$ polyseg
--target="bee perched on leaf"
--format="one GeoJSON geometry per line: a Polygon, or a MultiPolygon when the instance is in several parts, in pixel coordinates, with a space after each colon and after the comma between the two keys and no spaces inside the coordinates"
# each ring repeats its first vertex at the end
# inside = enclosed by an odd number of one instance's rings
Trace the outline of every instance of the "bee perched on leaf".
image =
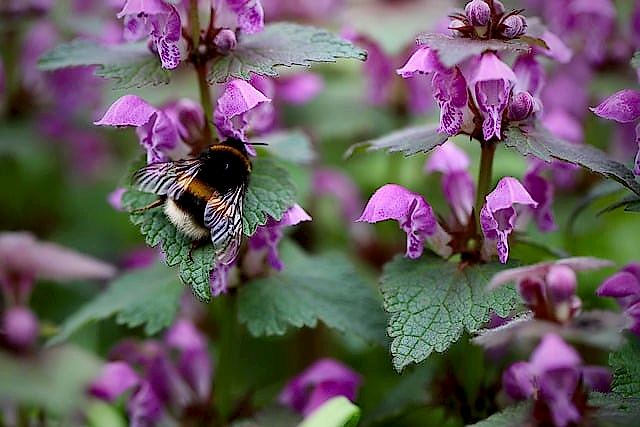
{"type": "Polygon", "coordinates": [[[147,165],[133,174],[133,187],[143,192],[152,193],[160,196],[159,200],[137,211],[163,206],[165,214],[180,232],[192,240],[194,247],[206,243],[209,238],[217,252],[218,261],[229,265],[237,256],[240,246],[242,234],[243,202],[249,182],[252,165],[244,142],[238,139],[230,138],[218,144],[212,145],[195,159],[187,159],[147,165]]]}

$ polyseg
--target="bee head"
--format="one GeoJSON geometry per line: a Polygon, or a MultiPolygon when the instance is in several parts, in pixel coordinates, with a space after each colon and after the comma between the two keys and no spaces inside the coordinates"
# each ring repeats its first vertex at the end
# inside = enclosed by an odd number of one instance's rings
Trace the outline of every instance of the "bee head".
{"type": "Polygon", "coordinates": [[[248,156],[248,153],[245,144],[242,140],[235,138],[228,138],[220,143],[224,145],[234,148],[238,150],[246,156],[248,156]]]}

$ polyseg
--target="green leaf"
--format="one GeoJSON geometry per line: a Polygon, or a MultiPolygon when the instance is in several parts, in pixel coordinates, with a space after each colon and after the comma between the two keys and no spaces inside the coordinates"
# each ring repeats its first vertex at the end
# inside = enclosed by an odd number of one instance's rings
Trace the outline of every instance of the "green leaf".
{"type": "Polygon", "coordinates": [[[636,51],[633,55],[633,56],[631,60],[631,66],[636,69],[639,69],[640,67],[640,51],[636,51]]]}
{"type": "Polygon", "coordinates": [[[486,419],[472,425],[469,427],[517,427],[526,426],[531,418],[531,402],[524,402],[519,404],[508,407],[503,410],[492,415],[486,419]]]}
{"type": "MultiPolygon", "coordinates": [[[[45,408],[48,412],[58,415],[70,414],[74,410],[85,407],[86,401],[86,387],[90,381],[94,379],[99,372],[101,364],[92,354],[71,346],[62,346],[44,350],[31,357],[21,357],[0,351],[0,401],[23,405],[32,405],[45,408]]],[[[60,425],[71,425],[64,422],[60,425]]]]}
{"type": "Polygon", "coordinates": [[[154,334],[170,325],[173,321],[179,307],[179,300],[184,288],[176,279],[174,273],[160,262],[150,268],[142,270],[133,270],[124,274],[110,284],[109,287],[69,317],[60,327],[59,333],[49,341],[50,345],[64,341],[86,324],[111,317],[116,316],[117,323],[133,327],[144,325],[144,332],[149,335],[154,334]]]}
{"type": "Polygon", "coordinates": [[[252,142],[264,143],[269,144],[264,148],[272,154],[285,160],[300,164],[308,164],[313,162],[316,158],[316,153],[313,148],[311,141],[307,135],[302,130],[291,130],[289,131],[278,131],[265,135],[252,138],[252,142]]]}
{"type": "Polygon", "coordinates": [[[344,396],[338,396],[330,399],[315,410],[298,426],[301,427],[355,427],[358,423],[360,419],[360,409],[344,396]]]}
{"type": "Polygon", "coordinates": [[[264,278],[253,280],[240,288],[238,298],[238,318],[254,336],[275,335],[282,335],[291,327],[299,328],[305,326],[314,327],[319,319],[328,326],[349,334],[356,335],[368,341],[381,343],[385,342],[384,332],[385,316],[374,290],[359,274],[343,254],[334,253],[315,256],[308,256],[295,246],[282,242],[280,254],[285,266],[283,271],[264,278]]]}
{"type": "Polygon", "coordinates": [[[634,337],[629,337],[629,341],[618,351],[610,354],[609,359],[609,364],[613,370],[614,377],[612,386],[612,390],[624,396],[631,397],[631,396],[640,397],[640,341],[634,337]]]}
{"type": "Polygon", "coordinates": [[[168,83],[170,79],[170,72],[162,68],[159,58],[150,52],[146,43],[133,43],[110,45],[103,45],[95,41],[79,39],[59,45],[42,56],[38,63],[40,70],[54,70],[71,67],[86,66],[96,66],[94,74],[101,77],[114,80],[114,89],[124,89],[145,87],[151,85],[155,86],[168,83]]]}
{"type": "Polygon", "coordinates": [[[425,45],[438,51],[438,56],[443,65],[449,68],[454,66],[473,56],[478,55],[486,51],[493,51],[509,53],[519,53],[528,52],[530,48],[529,44],[521,40],[503,40],[495,39],[481,40],[466,38],[455,37],[439,34],[422,34],[417,37],[418,44],[425,45]]]}
{"type": "MultiPolygon", "coordinates": [[[[210,289],[210,277],[216,250],[210,243],[195,248],[191,240],[179,232],[166,216],[161,207],[137,212],[132,211],[146,207],[157,199],[156,195],[145,193],[130,189],[123,195],[123,205],[130,214],[131,221],[139,227],[148,245],[154,247],[160,245],[165,256],[165,261],[168,266],[178,266],[180,279],[191,287],[194,295],[202,301],[208,302],[211,298],[210,289]]],[[[244,235],[252,235],[258,226],[265,224],[269,216],[279,220],[285,211],[295,203],[295,189],[287,171],[270,158],[260,158],[253,161],[253,170],[244,203],[243,229],[244,235]]]]}
{"type": "Polygon", "coordinates": [[[345,154],[345,157],[349,157],[355,152],[367,146],[367,151],[372,151],[384,149],[390,152],[401,152],[406,156],[410,156],[419,153],[427,153],[433,149],[447,141],[448,136],[437,131],[438,124],[429,124],[402,129],[391,133],[382,137],[356,144],[350,147],[345,154]]]}
{"type": "Polygon", "coordinates": [[[640,194],[640,185],[636,180],[632,171],[622,164],[609,158],[604,152],[592,146],[580,144],[572,144],[559,139],[542,129],[522,129],[518,127],[511,127],[506,130],[504,142],[506,146],[513,148],[526,157],[531,155],[547,162],[557,159],[578,165],[617,181],[637,194],[640,194]]]}
{"type": "Polygon", "coordinates": [[[253,168],[248,189],[244,202],[243,233],[248,236],[253,235],[258,226],[266,224],[269,216],[277,220],[281,219],[283,213],[295,203],[296,190],[287,170],[277,164],[274,160],[266,158],[260,158],[253,161],[253,168]]]}
{"type": "Polygon", "coordinates": [[[505,316],[515,307],[518,301],[518,295],[512,287],[502,287],[490,292],[486,291],[486,286],[493,275],[506,267],[496,263],[468,266],[462,269],[459,264],[432,257],[424,256],[416,261],[399,256],[385,265],[381,283],[381,288],[385,309],[391,316],[389,321],[388,334],[392,338],[391,351],[395,368],[400,371],[411,362],[418,363],[427,358],[433,351],[443,352],[459,339],[464,331],[475,332],[489,319],[490,310],[494,310],[498,315],[505,316]]]}
{"type": "Polygon", "coordinates": [[[634,427],[638,425],[638,420],[640,417],[640,398],[626,398],[616,393],[590,393],[588,404],[596,409],[588,418],[597,421],[593,424],[584,424],[587,425],[596,425],[599,427],[634,427]]]}
{"type": "Polygon", "coordinates": [[[309,66],[316,62],[333,62],[340,58],[366,59],[366,52],[347,41],[323,29],[289,23],[274,23],[266,26],[263,31],[252,35],[244,35],[239,41],[236,49],[215,61],[208,78],[211,83],[223,83],[233,78],[250,79],[251,73],[268,76],[278,76],[275,66],[283,66],[290,67],[294,65],[309,66]]]}

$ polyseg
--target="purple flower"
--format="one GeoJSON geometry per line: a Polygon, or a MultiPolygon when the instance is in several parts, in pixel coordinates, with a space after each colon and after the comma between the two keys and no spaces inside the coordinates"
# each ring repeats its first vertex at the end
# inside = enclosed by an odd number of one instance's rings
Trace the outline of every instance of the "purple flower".
{"type": "Polygon", "coordinates": [[[504,26],[501,32],[503,36],[511,39],[519,37],[525,34],[527,30],[528,25],[525,17],[519,14],[515,14],[507,17],[501,22],[504,26]]]}
{"type": "Polygon", "coordinates": [[[618,303],[632,320],[632,324],[630,330],[640,336],[640,264],[636,263],[632,263],[624,267],[621,271],[606,279],[597,290],[596,295],[603,297],[612,297],[616,299],[618,303]]]}
{"type": "Polygon", "coordinates": [[[440,123],[438,131],[454,137],[463,126],[464,110],[467,105],[467,84],[464,77],[457,67],[453,69],[446,69],[440,62],[436,51],[427,47],[421,47],[412,55],[404,66],[395,71],[404,78],[409,78],[417,74],[432,74],[433,95],[440,108],[440,123]]]}
{"type": "Polygon", "coordinates": [[[264,27],[264,11],[260,0],[226,0],[227,4],[232,11],[237,14],[237,27],[243,32],[247,34],[252,34],[262,31],[264,27]]]}
{"type": "Polygon", "coordinates": [[[521,400],[532,398],[539,404],[547,407],[550,413],[553,424],[558,427],[564,427],[572,423],[577,423],[583,416],[573,402],[575,394],[582,392],[581,385],[583,381],[586,385],[595,384],[597,388],[602,389],[603,368],[595,367],[583,367],[580,357],[576,351],[555,334],[546,334],[532,354],[529,362],[517,362],[505,371],[503,375],[503,385],[506,393],[514,399],[521,400]]]}
{"type": "Polygon", "coordinates": [[[302,414],[307,416],[332,397],[343,396],[354,402],[361,382],[360,376],[355,372],[336,360],[325,358],[317,361],[300,374],[289,381],[279,396],[279,402],[302,414]]]}
{"type": "Polygon", "coordinates": [[[145,246],[143,246],[129,251],[124,254],[119,263],[122,268],[126,270],[147,268],[153,265],[159,258],[160,253],[158,249],[145,246]]]}
{"type": "Polygon", "coordinates": [[[281,270],[285,267],[279,257],[278,248],[279,243],[282,238],[284,226],[292,226],[304,221],[311,221],[311,217],[307,214],[301,206],[295,204],[285,212],[280,220],[269,219],[265,225],[258,228],[255,234],[250,238],[248,243],[251,251],[255,251],[264,252],[269,265],[276,270],[281,270]]]}
{"type": "Polygon", "coordinates": [[[488,257],[493,251],[492,246],[495,245],[501,263],[506,263],[508,258],[509,249],[508,244],[508,236],[514,229],[516,218],[516,211],[513,206],[517,204],[536,208],[538,204],[530,195],[518,180],[512,177],[504,177],[498,183],[495,189],[486,196],[486,203],[482,208],[480,214],[480,222],[485,238],[483,245],[483,256],[488,257]]]}
{"type": "Polygon", "coordinates": [[[276,92],[278,97],[285,102],[297,105],[308,103],[318,95],[324,89],[324,80],[320,75],[310,72],[301,72],[290,75],[283,76],[275,80],[276,86],[276,92]]]}
{"type": "Polygon", "coordinates": [[[210,277],[210,290],[213,297],[216,297],[227,293],[229,288],[229,272],[235,264],[235,261],[230,264],[219,262],[215,264],[210,277]]]}
{"type": "Polygon", "coordinates": [[[512,90],[517,80],[514,72],[493,53],[485,53],[481,57],[476,66],[472,76],[469,80],[469,87],[474,98],[475,102],[484,118],[483,125],[483,135],[485,140],[489,140],[493,138],[501,139],[501,132],[502,114],[507,107],[509,102],[512,90]]]}
{"type": "MultiPolygon", "coordinates": [[[[610,120],[614,120],[620,123],[626,123],[637,122],[640,118],[640,91],[626,89],[621,91],[617,92],[606,99],[595,108],[590,108],[596,115],[610,120]]],[[[636,141],[639,146],[635,159],[634,173],[640,176],[640,122],[636,128],[636,141]]]]}
{"type": "Polygon", "coordinates": [[[442,173],[441,185],[443,193],[451,208],[458,223],[462,225],[468,224],[473,209],[473,205],[475,197],[475,186],[471,177],[468,171],[469,163],[469,159],[465,152],[458,148],[453,142],[448,142],[435,149],[425,164],[425,171],[430,173],[437,172],[442,173]]]}
{"type": "Polygon", "coordinates": [[[128,390],[139,384],[140,378],[132,368],[125,362],[120,361],[110,362],[105,364],[99,377],[91,383],[89,390],[90,394],[100,399],[107,401],[112,402],[128,390]]]}
{"type": "Polygon", "coordinates": [[[554,194],[554,187],[552,183],[541,176],[542,171],[546,166],[545,162],[533,160],[523,179],[523,184],[525,188],[531,196],[534,201],[537,202],[537,206],[529,208],[538,227],[541,231],[546,232],[552,231],[556,229],[556,225],[553,216],[552,209],[554,194]]]}
{"type": "Polygon", "coordinates": [[[220,135],[225,138],[231,137],[239,139],[245,142],[248,141],[246,134],[250,123],[246,114],[254,108],[262,104],[271,102],[271,100],[247,82],[243,80],[236,79],[227,83],[222,94],[217,101],[217,106],[214,113],[214,122],[220,135]]]}
{"type": "Polygon", "coordinates": [[[122,10],[117,15],[118,19],[124,17],[125,27],[124,36],[126,40],[138,40],[149,35],[159,55],[164,69],[174,69],[179,65],[181,58],[179,43],[181,36],[181,23],[180,16],[176,8],[162,0],[127,0],[122,10]]]}
{"type": "Polygon", "coordinates": [[[471,25],[476,26],[486,26],[489,22],[491,18],[491,10],[489,6],[485,1],[481,0],[473,0],[466,4],[465,8],[465,12],[468,19],[471,25]]]}
{"type": "Polygon", "coordinates": [[[197,128],[204,124],[203,119],[204,115],[200,107],[188,100],[182,100],[159,109],[154,107],[138,96],[132,95],[125,95],[114,102],[109,108],[102,118],[93,124],[103,126],[113,126],[117,127],[130,126],[136,127],[136,131],[141,145],[147,152],[147,163],[161,162],[184,157],[190,150],[183,142],[193,142],[189,138],[197,138],[200,134],[197,128]]]}
{"type": "Polygon", "coordinates": [[[85,279],[107,279],[113,277],[117,271],[110,265],[93,258],[52,243],[37,241],[32,234],[24,232],[5,232],[0,234],[0,288],[3,292],[6,302],[12,302],[24,303],[29,295],[35,280],[40,279],[59,281],[69,281],[85,279]]]}
{"type": "Polygon", "coordinates": [[[269,21],[274,22],[285,20],[290,20],[306,22],[311,21],[328,20],[336,17],[342,7],[344,6],[345,0],[262,0],[263,6],[266,12],[266,16],[269,21]]]}
{"type": "Polygon", "coordinates": [[[511,282],[515,282],[519,292],[529,309],[533,311],[535,318],[563,323],[574,317],[581,308],[581,302],[575,293],[577,285],[576,272],[603,268],[611,265],[611,262],[595,258],[581,257],[563,259],[552,262],[546,262],[502,271],[493,277],[488,286],[490,290],[511,282]]]}
{"type": "Polygon", "coordinates": [[[7,346],[12,349],[21,352],[26,351],[32,348],[36,342],[39,336],[40,330],[38,319],[35,315],[29,308],[22,306],[14,306],[7,309],[2,316],[2,321],[0,325],[0,342],[4,341],[7,346]]]}
{"type": "Polygon", "coordinates": [[[355,183],[349,177],[339,170],[324,168],[315,170],[312,178],[312,185],[313,192],[317,197],[321,197],[325,195],[332,195],[337,199],[340,206],[343,218],[349,222],[354,221],[357,217],[362,208],[362,201],[359,190],[355,183]]]}
{"type": "Polygon", "coordinates": [[[126,189],[122,187],[118,187],[107,196],[107,200],[110,206],[114,209],[118,211],[123,211],[122,198],[126,191],[126,189]]]}
{"type": "Polygon", "coordinates": [[[408,258],[417,259],[423,254],[425,240],[429,243],[435,252],[444,257],[448,257],[451,253],[451,249],[448,245],[451,238],[438,223],[431,207],[420,194],[415,193],[397,184],[386,184],[377,190],[369,200],[361,216],[356,220],[372,223],[390,219],[398,221],[400,227],[407,235],[407,248],[405,254],[408,258]]]}

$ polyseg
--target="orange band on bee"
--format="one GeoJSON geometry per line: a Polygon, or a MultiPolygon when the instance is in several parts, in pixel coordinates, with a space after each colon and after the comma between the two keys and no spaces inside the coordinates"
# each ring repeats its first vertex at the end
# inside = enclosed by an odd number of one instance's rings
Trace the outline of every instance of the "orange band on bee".
{"type": "Polygon", "coordinates": [[[210,186],[199,180],[194,178],[187,186],[186,191],[197,198],[205,200],[209,200],[215,192],[215,189],[210,186]]]}

